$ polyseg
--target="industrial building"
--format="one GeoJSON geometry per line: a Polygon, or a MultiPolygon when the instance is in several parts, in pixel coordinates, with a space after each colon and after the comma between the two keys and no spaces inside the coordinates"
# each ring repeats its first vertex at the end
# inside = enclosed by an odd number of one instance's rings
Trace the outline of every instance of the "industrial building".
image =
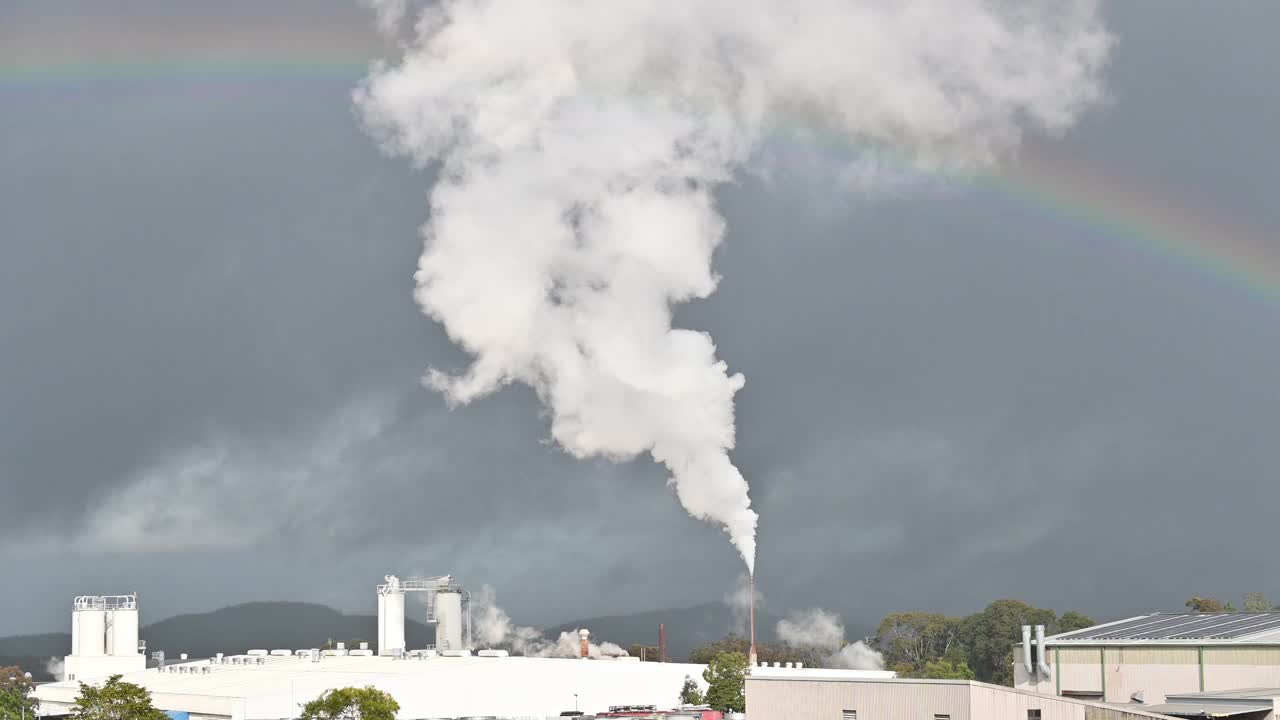
{"type": "Polygon", "coordinates": [[[974,681],[845,677],[821,671],[789,676],[755,668],[746,679],[746,701],[749,720],[1169,720],[1168,716],[1157,714],[1142,708],[1121,708],[1073,698],[1052,696],[974,681]]]}
{"type": "MultiPolygon", "coordinates": [[[[378,646],[288,649],[231,649],[212,658],[166,660],[161,652],[152,653],[159,666],[147,669],[145,647],[139,640],[137,596],[82,596],[73,603],[71,654],[65,658],[66,680],[39,685],[35,692],[44,716],[67,715],[83,682],[99,681],[114,674],[149,691],[156,708],[200,720],[276,720],[297,717],[302,706],[332,688],[373,686],[391,694],[400,705],[400,718],[445,718],[487,716],[510,718],[556,717],[565,712],[603,713],[616,706],[675,707],[685,678],[693,678],[705,691],[701,664],[643,662],[631,657],[606,658],[593,651],[587,629],[579,630],[578,658],[510,657],[506,650],[473,648],[468,593],[449,576],[403,579],[388,575],[377,588],[378,646]],[[436,645],[424,648],[405,647],[405,595],[422,594],[427,621],[436,625],[436,645]]],[[[820,671],[780,667],[755,670],[794,676],[820,671]]],[[[842,678],[893,677],[893,673],[843,672],[842,678]]]]}
{"type": "Polygon", "coordinates": [[[1265,688],[1280,688],[1280,612],[1253,613],[1153,613],[1032,641],[1026,636],[1014,669],[1016,688],[1041,694],[1095,700],[1116,704],[1141,704],[1158,707],[1174,696],[1265,688]]]}
{"type": "MultiPolygon", "coordinates": [[[[446,718],[476,716],[517,717],[554,717],[567,710],[600,711],[619,704],[674,706],[686,675],[700,680],[703,666],[671,663],[643,663],[636,661],[509,657],[408,655],[402,658],[343,654],[306,654],[273,655],[269,652],[185,662],[128,674],[123,679],[150,690],[154,705],[162,710],[189,713],[191,720],[273,720],[297,717],[301,706],[327,690],[351,686],[373,686],[391,694],[400,705],[401,718],[446,718]]],[[[37,690],[43,714],[65,714],[79,691],[78,682],[41,684],[37,690]]]]}

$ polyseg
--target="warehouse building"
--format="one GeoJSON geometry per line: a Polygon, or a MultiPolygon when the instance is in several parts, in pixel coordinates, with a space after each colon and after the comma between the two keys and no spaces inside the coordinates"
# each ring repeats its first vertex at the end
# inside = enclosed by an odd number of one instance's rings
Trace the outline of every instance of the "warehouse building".
{"type": "Polygon", "coordinates": [[[1159,706],[1174,696],[1263,688],[1280,688],[1280,612],[1254,613],[1155,613],[1043,638],[1043,669],[1039,642],[1034,656],[1024,648],[1015,662],[1015,687],[1040,694],[1101,701],[1116,704],[1140,704],[1159,706]]]}
{"type": "MultiPolygon", "coordinates": [[[[188,714],[191,720],[272,720],[296,717],[302,705],[335,688],[374,686],[392,695],[401,706],[399,718],[416,718],[482,716],[511,717],[554,717],[567,710],[602,711],[613,705],[641,705],[674,706],[686,675],[700,681],[704,666],[672,663],[642,663],[638,661],[511,657],[474,655],[453,657],[418,655],[404,658],[303,652],[286,655],[248,654],[180,663],[123,675],[123,680],[147,688],[157,709],[188,714]]],[[[36,691],[44,715],[67,714],[80,689],[76,681],[41,684],[36,691]]]]}
{"type": "Polygon", "coordinates": [[[816,671],[803,676],[775,675],[755,668],[746,680],[746,700],[749,720],[1152,720],[1169,718],[1142,708],[1115,707],[1069,697],[1047,696],[1032,692],[973,681],[955,680],[852,678],[834,675],[824,676],[816,671]]]}

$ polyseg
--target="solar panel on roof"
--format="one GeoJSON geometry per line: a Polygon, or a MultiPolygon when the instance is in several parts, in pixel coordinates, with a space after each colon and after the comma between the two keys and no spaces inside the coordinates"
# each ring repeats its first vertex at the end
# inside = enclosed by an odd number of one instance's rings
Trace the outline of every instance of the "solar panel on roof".
{"type": "Polygon", "coordinates": [[[1157,614],[1136,618],[1106,626],[1085,629],[1060,636],[1061,640],[1163,640],[1236,639],[1270,631],[1280,631],[1280,612],[1264,613],[1241,613],[1207,614],[1195,613],[1157,614]]]}

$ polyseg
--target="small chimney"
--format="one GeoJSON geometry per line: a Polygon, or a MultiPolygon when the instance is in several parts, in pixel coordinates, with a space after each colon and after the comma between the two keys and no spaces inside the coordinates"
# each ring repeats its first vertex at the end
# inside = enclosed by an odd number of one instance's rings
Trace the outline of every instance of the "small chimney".
{"type": "Polygon", "coordinates": [[[667,661],[666,656],[666,646],[665,625],[660,623],[659,628],[659,642],[658,653],[659,657],[658,661],[664,663],[667,661]]]}
{"type": "Polygon", "coordinates": [[[584,628],[578,631],[580,642],[580,657],[586,659],[590,657],[589,644],[589,639],[590,633],[588,629],[584,628]]]}

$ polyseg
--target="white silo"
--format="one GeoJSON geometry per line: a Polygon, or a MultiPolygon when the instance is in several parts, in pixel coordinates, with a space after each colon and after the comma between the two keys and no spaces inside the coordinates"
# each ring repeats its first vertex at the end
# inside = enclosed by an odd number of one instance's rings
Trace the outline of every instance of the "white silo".
{"type": "Polygon", "coordinates": [[[138,655],[139,623],[137,609],[135,605],[131,607],[123,607],[109,612],[109,622],[110,632],[107,637],[108,643],[107,654],[118,657],[138,655]]]}
{"type": "Polygon", "coordinates": [[[464,650],[463,637],[462,588],[454,586],[440,588],[437,592],[435,600],[436,606],[436,650],[464,650]]]}
{"type": "Polygon", "coordinates": [[[74,635],[73,640],[73,654],[82,657],[91,657],[102,656],[106,654],[106,611],[96,605],[86,604],[85,609],[78,609],[73,612],[74,635]]]}
{"type": "Polygon", "coordinates": [[[387,584],[378,586],[378,654],[382,656],[393,656],[405,650],[405,594],[396,576],[386,576],[387,584]]]}

